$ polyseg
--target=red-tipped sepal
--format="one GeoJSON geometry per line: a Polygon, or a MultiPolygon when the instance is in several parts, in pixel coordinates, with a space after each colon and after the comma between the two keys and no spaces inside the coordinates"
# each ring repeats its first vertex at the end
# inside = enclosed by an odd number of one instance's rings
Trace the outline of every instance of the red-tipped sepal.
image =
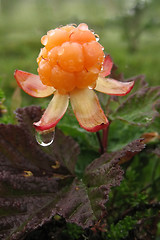
{"type": "Polygon", "coordinates": [[[113,68],[113,63],[111,58],[110,55],[107,55],[104,60],[103,64],[103,68],[101,72],[100,73],[100,77],[104,77],[108,76],[111,72],[112,66],[113,68]]]}
{"type": "Polygon", "coordinates": [[[90,132],[95,132],[106,127],[109,123],[99,103],[99,101],[96,95],[93,90],[85,89],[76,89],[71,92],[70,95],[71,104],[76,117],[81,127],[90,132]]]}
{"type": "Polygon", "coordinates": [[[103,93],[110,95],[123,96],[129,93],[132,89],[134,85],[134,81],[128,82],[123,82],[113,79],[109,78],[105,78],[99,77],[97,80],[95,90],[96,90],[103,93]]]}
{"type": "Polygon", "coordinates": [[[34,127],[39,131],[49,130],[50,129],[56,126],[65,113],[67,109],[69,101],[69,96],[67,95],[62,95],[57,92],[56,91],[53,98],[49,104],[42,117],[40,120],[40,121],[34,123],[34,127]]]}
{"type": "Polygon", "coordinates": [[[52,94],[55,90],[53,87],[47,86],[42,83],[39,76],[31,73],[25,72],[20,70],[16,70],[14,74],[14,76],[17,82],[21,89],[22,89],[28,94],[34,97],[38,97],[43,98],[41,97],[46,97],[52,94]]]}

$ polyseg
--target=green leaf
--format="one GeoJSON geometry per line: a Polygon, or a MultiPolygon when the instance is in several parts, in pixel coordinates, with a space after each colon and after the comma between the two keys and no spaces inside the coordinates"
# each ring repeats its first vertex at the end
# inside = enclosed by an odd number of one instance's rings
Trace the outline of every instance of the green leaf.
{"type": "Polygon", "coordinates": [[[70,136],[74,138],[79,143],[81,147],[86,148],[90,148],[91,150],[98,151],[99,147],[96,135],[95,133],[88,132],[81,127],[80,126],[75,116],[71,107],[70,105],[69,107],[66,114],[63,117],[59,123],[58,126],[65,134],[70,136]]]}
{"type": "Polygon", "coordinates": [[[157,112],[154,106],[158,101],[160,98],[160,87],[153,87],[149,88],[143,88],[133,94],[126,99],[118,108],[115,112],[110,115],[111,120],[115,120],[118,119],[127,122],[127,123],[139,126],[147,126],[152,123],[152,122],[157,114],[157,112]]]}
{"type": "Polygon", "coordinates": [[[51,202],[57,202],[56,198],[59,192],[63,192],[66,186],[72,183],[74,176],[74,170],[79,150],[78,144],[74,140],[57,130],[54,143],[52,147],[44,148],[37,144],[34,136],[35,132],[32,123],[40,118],[42,112],[40,108],[36,107],[30,107],[28,108],[18,109],[17,112],[18,125],[4,124],[0,124],[0,204],[0,235],[2,240],[4,235],[9,237],[3,239],[14,239],[14,235],[21,240],[25,232],[34,229],[52,217],[56,211],[55,205],[51,202]],[[53,204],[54,208],[50,208],[51,203],[53,204]],[[30,225],[31,220],[34,222],[30,225]]]}
{"type": "Polygon", "coordinates": [[[109,128],[109,132],[108,147],[108,151],[112,152],[117,151],[121,149],[128,144],[133,141],[142,137],[140,136],[146,131],[146,127],[145,129],[139,126],[129,124],[125,122],[119,120],[115,120],[110,124],[109,128]]]}

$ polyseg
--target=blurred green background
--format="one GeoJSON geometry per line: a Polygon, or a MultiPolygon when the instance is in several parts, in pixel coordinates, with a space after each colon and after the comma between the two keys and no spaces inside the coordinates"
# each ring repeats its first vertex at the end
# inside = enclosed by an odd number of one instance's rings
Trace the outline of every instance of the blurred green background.
{"type": "MultiPolygon", "coordinates": [[[[20,96],[17,102],[12,100],[16,97],[14,93],[17,85],[13,75],[15,69],[19,69],[30,72],[36,73],[37,69],[36,59],[39,53],[41,47],[40,38],[49,30],[64,24],[86,22],[90,29],[94,29],[96,33],[100,36],[100,42],[104,47],[106,52],[110,54],[115,64],[119,66],[119,71],[124,73],[125,79],[136,75],[145,74],[147,82],[151,85],[159,85],[160,60],[159,56],[160,52],[160,0],[0,0],[0,88],[4,91],[6,98],[6,104],[9,108],[15,102],[15,106],[11,108],[19,107],[20,103],[20,96]]],[[[23,100],[21,106],[33,103],[35,100],[23,92],[23,100]]],[[[20,92],[16,92],[17,97],[20,92]]]]}

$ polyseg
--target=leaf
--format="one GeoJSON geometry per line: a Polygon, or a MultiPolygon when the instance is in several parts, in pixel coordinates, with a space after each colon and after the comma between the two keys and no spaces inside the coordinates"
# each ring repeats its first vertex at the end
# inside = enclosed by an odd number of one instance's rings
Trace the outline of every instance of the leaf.
{"type": "MultiPolygon", "coordinates": [[[[110,118],[110,115],[114,113],[125,101],[128,97],[128,93],[126,96],[115,96],[103,94],[98,92],[99,99],[101,103],[101,104],[106,111],[107,114],[110,118]]],[[[134,81],[135,83],[133,88],[130,94],[137,91],[138,90],[148,87],[148,83],[145,80],[145,76],[143,75],[134,76],[130,78],[126,79],[124,77],[122,73],[121,74],[117,74],[116,72],[117,70],[117,66],[116,68],[115,64],[112,70],[112,74],[110,76],[111,78],[116,79],[123,82],[123,81],[127,82],[134,81]]]]}
{"type": "Polygon", "coordinates": [[[95,216],[100,216],[100,210],[98,206],[100,206],[101,210],[105,211],[105,204],[108,199],[109,193],[111,187],[119,185],[122,179],[123,172],[119,165],[121,163],[125,160],[126,162],[130,159],[136,154],[144,149],[145,145],[140,141],[142,140],[136,140],[128,145],[123,149],[120,151],[113,153],[109,154],[105,153],[99,158],[93,161],[86,169],[85,175],[84,180],[85,178],[85,184],[86,184],[88,188],[87,190],[95,216]]]}
{"type": "Polygon", "coordinates": [[[108,161],[114,160],[118,165],[122,159],[123,160],[125,158],[130,159],[136,154],[142,151],[145,147],[145,145],[141,139],[138,139],[130,143],[121,150],[116,152],[115,152],[109,154],[105,153],[99,158],[93,161],[86,169],[87,172],[94,171],[96,171],[98,166],[98,165],[103,166],[104,162],[106,161],[105,159],[107,156],[108,161]]]}
{"type": "Polygon", "coordinates": [[[146,130],[146,126],[145,129],[141,127],[133,125],[131,125],[125,122],[118,120],[114,120],[116,121],[111,122],[109,129],[108,147],[108,151],[110,152],[114,152],[119,150],[125,147],[126,145],[135,140],[141,138],[141,136],[146,130]]]}
{"type": "Polygon", "coordinates": [[[145,145],[143,139],[138,139],[134,141],[126,146],[123,150],[124,151],[119,152],[121,153],[120,161],[119,159],[119,164],[125,163],[126,162],[130,160],[133,156],[142,151],[145,147],[145,145]]]}
{"type": "MultiPolygon", "coordinates": [[[[37,144],[34,135],[34,130],[32,126],[33,121],[38,120],[38,119],[42,113],[40,108],[36,107],[27,107],[29,108],[18,109],[17,112],[18,125],[4,124],[0,124],[0,202],[1,209],[0,214],[0,233],[9,236],[9,232],[13,231],[17,235],[19,230],[23,234],[26,230],[33,229],[44,221],[44,213],[39,211],[53,200],[56,195],[56,193],[72,181],[74,174],[74,170],[79,150],[77,143],[69,137],[64,136],[61,132],[57,130],[53,147],[48,148],[47,150],[41,147],[37,144]],[[35,220],[33,226],[29,226],[29,223],[33,215],[35,220]],[[35,217],[38,212],[40,216],[35,217]],[[21,226],[21,230],[17,229],[21,226]]],[[[10,236],[8,239],[15,239],[10,236]]]]}
{"type": "Polygon", "coordinates": [[[159,104],[158,106],[159,101],[159,99],[155,106],[154,104],[153,110],[154,108],[155,110],[155,115],[152,121],[146,126],[131,125],[131,124],[127,122],[121,121],[117,119],[111,122],[109,129],[109,131],[108,150],[111,152],[116,151],[122,148],[130,142],[131,142],[136,139],[140,138],[144,138],[145,143],[148,143],[148,141],[152,140],[151,143],[155,143],[155,141],[158,141],[160,132],[160,114],[156,111],[160,110],[159,104]]]}
{"type": "Polygon", "coordinates": [[[139,126],[148,126],[154,119],[157,114],[155,107],[156,104],[160,98],[160,87],[152,87],[150,88],[143,88],[131,95],[116,109],[114,113],[110,115],[111,120],[119,119],[120,120],[127,122],[127,123],[139,126]]]}
{"type": "Polygon", "coordinates": [[[57,129],[55,139],[53,146],[44,148],[38,145],[35,140],[32,123],[40,118],[42,112],[39,107],[32,106],[32,107],[21,108],[16,111],[18,121],[18,125],[4,124],[0,124],[0,238],[7,240],[23,240],[28,233],[50,220],[56,214],[63,216],[67,222],[75,223],[84,228],[88,228],[101,218],[102,214],[106,213],[105,203],[107,202],[110,189],[113,186],[119,185],[122,178],[123,172],[118,163],[121,159],[135,154],[142,150],[142,146],[140,142],[134,143],[121,151],[110,155],[106,154],[95,160],[87,167],[83,179],[78,179],[75,175],[75,166],[79,149],[78,144],[72,139],[61,132],[57,129]]]}
{"type": "Polygon", "coordinates": [[[132,77],[127,79],[126,81],[135,81],[134,88],[133,87],[132,92],[135,92],[143,88],[149,87],[148,86],[148,84],[145,80],[145,75],[136,75],[138,76],[134,76],[132,77]]]}
{"type": "Polygon", "coordinates": [[[58,127],[67,135],[68,135],[74,138],[79,143],[81,147],[89,149],[88,148],[98,152],[99,149],[97,140],[96,133],[92,133],[85,130],[81,127],[79,125],[78,121],[77,121],[72,109],[70,105],[66,113],[59,123],[58,127]]]}
{"type": "MultiPolygon", "coordinates": [[[[17,117],[20,125],[3,125],[5,124],[0,125],[1,143],[0,150],[1,148],[1,165],[4,161],[3,167],[5,171],[6,165],[12,167],[12,168],[24,170],[29,170],[34,173],[34,175],[38,176],[46,170],[48,175],[53,174],[52,165],[54,165],[57,161],[61,161],[62,166],[65,167],[67,163],[69,157],[73,157],[73,165],[75,165],[76,159],[72,154],[77,155],[78,151],[73,148],[78,148],[77,144],[72,140],[68,137],[64,137],[58,130],[56,137],[57,141],[54,142],[53,148],[50,148],[50,154],[46,153],[43,148],[38,145],[33,135],[35,134],[34,129],[32,126],[32,122],[40,117],[41,113],[40,108],[33,107],[27,108],[17,110],[17,117]],[[73,146],[68,154],[69,156],[65,158],[65,162],[61,160],[66,148],[71,148],[69,147],[73,146]],[[61,151],[58,150],[61,148],[61,151]],[[68,142],[68,138],[70,139],[68,142]],[[59,141],[57,144],[58,139],[59,141]]],[[[69,171],[73,172],[74,166],[70,165],[68,167],[69,171]]]]}

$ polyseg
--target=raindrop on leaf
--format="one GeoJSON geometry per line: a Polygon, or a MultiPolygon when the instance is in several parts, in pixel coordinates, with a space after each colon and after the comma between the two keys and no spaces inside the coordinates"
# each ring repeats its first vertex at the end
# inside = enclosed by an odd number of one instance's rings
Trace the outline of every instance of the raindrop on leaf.
{"type": "Polygon", "coordinates": [[[145,118],[146,122],[149,122],[153,119],[151,117],[147,117],[145,118]]]}

